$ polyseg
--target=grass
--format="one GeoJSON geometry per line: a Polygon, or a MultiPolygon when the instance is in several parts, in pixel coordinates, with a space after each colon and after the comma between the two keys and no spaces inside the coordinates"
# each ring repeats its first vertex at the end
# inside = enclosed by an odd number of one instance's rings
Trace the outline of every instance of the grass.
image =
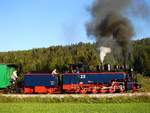
{"type": "Polygon", "coordinates": [[[0,113],[149,113],[150,111],[150,103],[126,103],[114,104],[110,103],[108,104],[104,104],[98,103],[100,104],[95,104],[77,103],[79,104],[71,103],[0,103],[0,113]]]}
{"type": "Polygon", "coordinates": [[[137,80],[140,85],[141,83],[141,89],[140,87],[139,92],[150,92],[150,77],[141,75],[139,74],[135,75],[137,76],[137,80]]]}
{"type": "Polygon", "coordinates": [[[136,96],[127,96],[111,97],[99,97],[101,98],[93,97],[89,97],[85,95],[86,96],[76,98],[71,96],[66,97],[62,98],[58,98],[46,97],[30,97],[22,98],[14,97],[10,97],[0,96],[0,103],[17,103],[15,102],[21,103],[25,102],[36,103],[36,102],[41,103],[90,103],[88,104],[93,103],[133,103],[131,102],[138,103],[142,102],[146,103],[150,103],[150,96],[146,95],[136,96]]]}

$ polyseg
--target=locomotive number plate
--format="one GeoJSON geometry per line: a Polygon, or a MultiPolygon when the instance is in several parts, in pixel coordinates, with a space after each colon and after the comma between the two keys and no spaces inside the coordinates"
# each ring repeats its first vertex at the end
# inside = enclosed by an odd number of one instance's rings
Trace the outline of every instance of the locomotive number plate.
{"type": "Polygon", "coordinates": [[[86,75],[80,75],[81,80],[82,79],[85,79],[86,77],[86,75]]]}

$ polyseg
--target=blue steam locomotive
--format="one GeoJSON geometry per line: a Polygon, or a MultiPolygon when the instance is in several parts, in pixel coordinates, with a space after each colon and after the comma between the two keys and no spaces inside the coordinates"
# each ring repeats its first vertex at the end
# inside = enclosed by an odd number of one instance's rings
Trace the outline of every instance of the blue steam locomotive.
{"type": "MultiPolygon", "coordinates": [[[[111,70],[96,72],[87,71],[85,72],[79,71],[79,67],[76,65],[73,66],[78,67],[76,71],[77,72],[66,72],[62,74],[58,75],[39,73],[28,73],[24,75],[24,80],[23,91],[25,94],[40,93],[47,93],[51,94],[58,93],[74,93],[78,94],[93,93],[115,93],[117,92],[122,93],[127,91],[130,90],[134,92],[135,91],[138,89],[138,85],[134,80],[132,76],[131,78],[131,73],[125,72],[109,71],[111,70]]],[[[71,68],[73,68],[72,65],[71,68]]]]}

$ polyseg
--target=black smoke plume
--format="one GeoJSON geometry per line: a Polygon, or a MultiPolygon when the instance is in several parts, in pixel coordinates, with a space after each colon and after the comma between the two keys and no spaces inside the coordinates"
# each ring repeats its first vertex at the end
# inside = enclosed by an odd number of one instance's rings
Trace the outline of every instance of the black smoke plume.
{"type": "Polygon", "coordinates": [[[145,4],[143,0],[140,0],[141,3],[139,3],[139,0],[95,0],[93,4],[90,9],[91,17],[91,19],[89,23],[87,23],[87,31],[88,35],[93,36],[95,39],[96,37],[97,45],[100,46],[104,46],[112,48],[112,53],[117,53],[117,52],[122,55],[123,57],[123,62],[125,66],[126,64],[128,59],[129,53],[130,41],[134,34],[134,31],[131,23],[129,19],[128,18],[129,13],[134,13],[133,15],[143,16],[143,13],[141,12],[147,12],[147,7],[145,7],[145,4]],[[141,9],[141,11],[139,11],[139,6],[141,9]]]}

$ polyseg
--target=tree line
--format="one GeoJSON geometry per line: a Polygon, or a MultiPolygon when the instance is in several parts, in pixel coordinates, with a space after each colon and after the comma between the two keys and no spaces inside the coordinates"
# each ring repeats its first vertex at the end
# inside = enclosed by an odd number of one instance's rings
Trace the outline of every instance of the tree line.
{"type": "MultiPolygon", "coordinates": [[[[64,70],[67,64],[75,64],[79,63],[88,64],[90,67],[90,69],[95,70],[97,65],[98,65],[102,62],[100,62],[99,53],[97,50],[96,44],[94,42],[93,44],[89,43],[85,43],[79,42],[81,43],[64,46],[53,46],[46,48],[38,48],[29,50],[19,51],[0,52],[0,63],[14,63],[22,66],[21,73],[32,72],[50,72],[55,68],[56,68],[60,71],[64,70]]],[[[149,74],[150,76],[150,38],[146,38],[141,40],[132,41],[132,54],[131,56],[129,65],[133,67],[136,72],[140,73],[149,74]]],[[[105,63],[116,64],[120,64],[120,62],[116,60],[118,59],[114,57],[113,58],[110,54],[106,56],[105,63]]]]}

